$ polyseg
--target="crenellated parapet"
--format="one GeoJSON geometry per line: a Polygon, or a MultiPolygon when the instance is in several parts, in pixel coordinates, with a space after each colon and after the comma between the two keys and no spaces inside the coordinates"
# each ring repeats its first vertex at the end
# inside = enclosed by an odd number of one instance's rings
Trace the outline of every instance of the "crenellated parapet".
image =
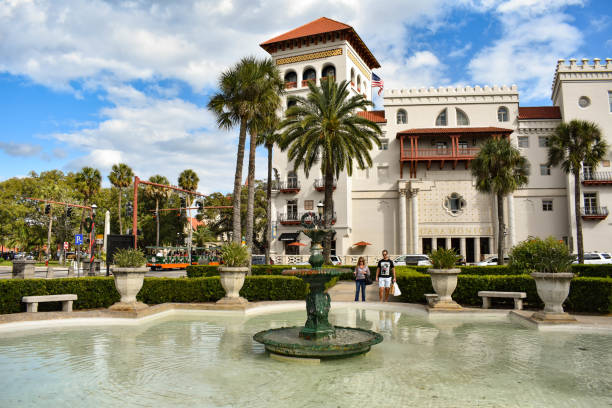
{"type": "Polygon", "coordinates": [[[519,93],[516,85],[508,86],[505,85],[501,86],[477,86],[425,88],[395,89],[391,89],[385,90],[384,94],[385,106],[392,105],[411,105],[434,104],[463,103],[488,103],[492,102],[501,103],[507,103],[518,102],[519,98],[519,93]]]}
{"type": "Polygon", "coordinates": [[[567,64],[565,59],[558,59],[552,85],[552,99],[555,100],[555,96],[561,81],[569,80],[570,81],[577,81],[584,80],[588,81],[601,80],[612,80],[612,58],[606,58],[604,64],[598,57],[591,60],[587,58],[582,58],[579,65],[576,58],[571,58],[567,64]]]}

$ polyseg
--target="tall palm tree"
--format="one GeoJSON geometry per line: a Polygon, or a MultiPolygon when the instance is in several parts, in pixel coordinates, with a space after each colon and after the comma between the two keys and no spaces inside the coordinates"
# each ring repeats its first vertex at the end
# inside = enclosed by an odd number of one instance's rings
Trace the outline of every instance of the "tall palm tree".
{"type": "Polygon", "coordinates": [[[269,124],[270,126],[262,133],[258,135],[257,145],[263,145],[267,150],[267,174],[266,197],[267,202],[266,211],[266,230],[265,234],[266,240],[265,254],[266,264],[270,264],[270,245],[272,240],[271,231],[271,211],[272,171],[273,148],[280,140],[280,135],[277,131],[279,124],[278,116],[274,115],[269,124]]]}
{"type": "Polygon", "coordinates": [[[258,114],[259,104],[255,103],[260,96],[262,87],[267,87],[266,81],[261,81],[261,71],[259,67],[261,61],[254,57],[244,57],[235,66],[222,73],[218,86],[220,91],[212,97],[208,104],[208,108],[217,116],[217,123],[220,128],[229,129],[239,124],[239,137],[233,195],[233,232],[232,241],[239,243],[241,239],[241,224],[240,211],[242,174],[246,136],[249,122],[258,114]]]}
{"type": "Polygon", "coordinates": [[[513,147],[508,139],[490,139],[484,145],[477,156],[470,164],[472,174],[476,179],[476,190],[480,192],[495,194],[497,202],[498,230],[497,245],[498,265],[504,265],[504,235],[505,229],[503,203],[503,198],[528,182],[529,166],[526,158],[522,156],[517,148],[513,147]]]}
{"type": "MultiPolygon", "coordinates": [[[[179,175],[178,182],[179,186],[183,189],[187,190],[194,193],[197,189],[199,181],[199,177],[197,175],[194,171],[190,169],[186,169],[179,175]]],[[[191,251],[192,233],[192,229],[191,210],[189,209],[191,206],[191,195],[188,195],[186,204],[187,204],[188,211],[189,227],[189,238],[188,242],[189,250],[189,260],[191,264],[191,251]]]]}
{"type": "Polygon", "coordinates": [[[247,180],[248,182],[246,232],[246,243],[249,250],[252,250],[253,240],[254,218],[255,184],[255,157],[258,135],[261,132],[266,130],[276,122],[277,127],[277,119],[276,112],[280,107],[281,101],[280,96],[284,91],[284,82],[281,78],[279,70],[271,59],[265,59],[256,61],[257,69],[256,75],[258,85],[257,90],[252,93],[253,100],[252,104],[257,107],[257,113],[249,123],[248,128],[250,135],[250,142],[248,172],[247,180]]]}
{"type": "MultiPolygon", "coordinates": [[[[75,179],[77,189],[82,195],[86,206],[90,204],[94,196],[98,194],[100,190],[102,177],[100,171],[91,167],[84,167],[76,174],[75,179]]],[[[83,229],[83,222],[85,215],[85,210],[82,211],[79,233],[81,234],[83,229]]]]}
{"type": "Polygon", "coordinates": [[[584,249],[582,229],[582,220],[580,210],[581,191],[580,184],[580,173],[583,164],[595,168],[599,162],[603,160],[607,152],[608,145],[602,138],[602,133],[598,125],[592,122],[579,120],[572,120],[571,122],[559,124],[548,141],[548,166],[560,165],[562,170],[567,174],[573,174],[574,182],[574,199],[576,230],[576,238],[579,264],[584,262],[584,249]]]}
{"type": "Polygon", "coordinates": [[[113,186],[119,190],[118,199],[118,207],[119,229],[119,233],[122,234],[123,233],[122,222],[122,202],[123,189],[130,186],[132,182],[134,175],[132,170],[127,164],[123,163],[119,163],[112,166],[112,170],[108,176],[109,180],[113,186]]]}
{"type": "MultiPolygon", "coordinates": [[[[164,200],[168,198],[171,192],[167,189],[155,186],[150,185],[146,185],[145,190],[145,194],[150,198],[155,200],[155,208],[156,230],[156,246],[159,246],[160,227],[159,204],[164,200]]],[[[169,185],[169,181],[166,177],[159,175],[155,175],[150,177],[148,181],[153,183],[165,185],[169,185]]]]}
{"type": "MultiPolygon", "coordinates": [[[[307,178],[313,165],[318,163],[324,179],[324,226],[329,229],[333,216],[333,185],[334,177],[338,178],[341,172],[346,170],[348,176],[352,175],[354,164],[360,169],[373,166],[369,151],[375,145],[380,146],[379,136],[382,132],[377,124],[356,114],[356,110],[364,110],[373,104],[361,95],[350,96],[347,81],[337,83],[332,79],[321,82],[321,87],[317,87],[313,82],[308,82],[309,94],[305,97],[290,97],[296,104],[287,110],[285,119],[281,125],[284,131],[279,146],[284,150],[288,150],[288,158],[293,162],[295,171],[302,166],[307,178]]],[[[324,242],[324,254],[326,263],[330,263],[330,236],[324,242]]]]}

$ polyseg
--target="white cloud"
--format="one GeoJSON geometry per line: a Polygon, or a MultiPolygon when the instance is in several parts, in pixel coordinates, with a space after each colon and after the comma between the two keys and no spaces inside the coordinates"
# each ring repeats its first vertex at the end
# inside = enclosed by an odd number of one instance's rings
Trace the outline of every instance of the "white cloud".
{"type": "Polygon", "coordinates": [[[30,157],[39,155],[42,151],[42,147],[39,145],[27,144],[29,143],[0,142],[0,150],[5,151],[3,152],[9,156],[30,157]]]}

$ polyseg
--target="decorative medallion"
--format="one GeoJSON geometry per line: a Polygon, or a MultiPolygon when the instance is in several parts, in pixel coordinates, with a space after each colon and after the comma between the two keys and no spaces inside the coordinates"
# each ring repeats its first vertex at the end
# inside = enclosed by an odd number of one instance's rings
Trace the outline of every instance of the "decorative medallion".
{"type": "Polygon", "coordinates": [[[445,198],[443,203],[443,207],[449,214],[453,216],[457,216],[463,213],[463,209],[464,209],[466,205],[466,201],[462,196],[457,193],[452,193],[445,198]]]}

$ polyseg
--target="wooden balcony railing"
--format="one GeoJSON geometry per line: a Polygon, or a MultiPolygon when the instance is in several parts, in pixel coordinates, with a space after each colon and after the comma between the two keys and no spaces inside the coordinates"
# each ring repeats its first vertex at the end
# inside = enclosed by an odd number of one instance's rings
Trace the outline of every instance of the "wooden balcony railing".
{"type": "Polygon", "coordinates": [[[480,149],[479,147],[458,147],[456,152],[453,152],[453,149],[449,147],[441,148],[422,148],[418,147],[415,149],[405,148],[402,155],[402,159],[431,159],[442,158],[446,159],[461,158],[473,158],[479,153],[480,149]]]}
{"type": "Polygon", "coordinates": [[[302,80],[301,84],[303,88],[304,87],[308,87],[308,83],[311,82],[316,82],[316,79],[305,79],[307,80],[302,80]]]}
{"type": "Polygon", "coordinates": [[[608,184],[612,184],[612,172],[590,172],[582,174],[581,180],[583,184],[587,185],[608,184]]]}
{"type": "Polygon", "coordinates": [[[581,217],[586,220],[602,220],[608,217],[608,211],[607,207],[583,207],[580,209],[581,217]]]}
{"type": "Polygon", "coordinates": [[[297,82],[285,82],[285,87],[286,89],[297,88],[297,82]]]}

